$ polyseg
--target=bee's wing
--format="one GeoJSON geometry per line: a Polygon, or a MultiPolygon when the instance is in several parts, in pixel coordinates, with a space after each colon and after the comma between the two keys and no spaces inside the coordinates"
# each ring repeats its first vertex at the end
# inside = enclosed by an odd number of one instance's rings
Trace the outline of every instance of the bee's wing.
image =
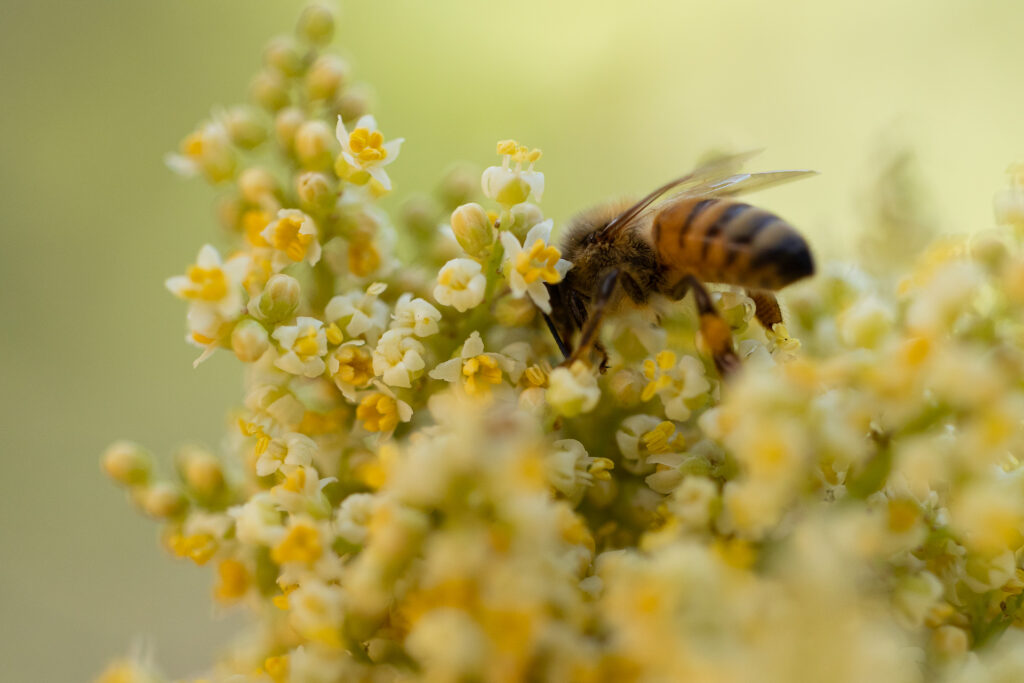
{"type": "Polygon", "coordinates": [[[760,151],[753,151],[714,158],[686,175],[658,188],[618,216],[603,229],[602,236],[610,237],[643,215],[661,209],[667,204],[685,198],[700,196],[718,197],[735,195],[746,192],[752,192],[813,175],[818,172],[809,170],[790,170],[756,173],[740,173],[741,166],[760,151]],[[674,190],[673,194],[663,199],[664,195],[674,190]]]}

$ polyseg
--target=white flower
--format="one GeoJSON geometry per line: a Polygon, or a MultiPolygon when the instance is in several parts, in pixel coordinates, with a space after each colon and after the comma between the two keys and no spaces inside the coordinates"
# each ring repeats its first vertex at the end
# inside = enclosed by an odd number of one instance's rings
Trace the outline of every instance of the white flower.
{"type": "Polygon", "coordinates": [[[481,264],[471,259],[463,258],[458,258],[449,261],[442,267],[438,275],[438,282],[433,291],[433,296],[438,303],[456,308],[460,313],[475,307],[483,301],[486,285],[486,279],[482,272],[481,264]]]}
{"type": "Polygon", "coordinates": [[[284,353],[275,360],[275,366],[292,374],[313,378],[323,374],[326,367],[323,357],[327,352],[327,337],[321,320],[309,317],[298,317],[295,325],[278,326],[272,335],[279,343],[284,353]]]}
{"type": "Polygon", "coordinates": [[[546,475],[551,486],[564,495],[574,504],[578,503],[587,489],[592,486],[596,475],[600,478],[609,478],[607,471],[611,466],[611,460],[589,457],[582,443],[572,439],[562,439],[554,442],[546,457],[546,475]]]}
{"type": "Polygon", "coordinates": [[[252,496],[246,503],[229,508],[227,513],[235,519],[235,532],[238,540],[242,543],[249,545],[272,545],[278,542],[283,534],[282,516],[268,492],[259,492],[252,496]]]}
{"type": "Polygon", "coordinates": [[[272,265],[274,271],[276,272],[293,263],[304,261],[314,266],[321,258],[321,246],[317,238],[317,229],[313,219],[298,209],[283,209],[278,212],[276,220],[272,221],[261,231],[260,235],[274,250],[272,265]]]}
{"type": "Polygon", "coordinates": [[[339,114],[336,130],[336,134],[342,148],[341,154],[345,162],[354,169],[366,172],[386,190],[391,190],[391,181],[383,167],[393,162],[399,154],[401,145],[404,139],[400,138],[385,142],[383,136],[378,129],[375,118],[371,115],[365,115],[356,122],[354,131],[348,133],[339,114]]]}
{"type": "Polygon", "coordinates": [[[364,544],[367,538],[369,522],[377,505],[377,496],[369,493],[355,493],[347,496],[342,502],[336,514],[335,525],[338,536],[353,544],[360,545],[364,544]]]}
{"type": "Polygon", "coordinates": [[[181,154],[168,154],[165,158],[165,162],[169,168],[183,176],[190,177],[203,173],[209,180],[216,182],[225,180],[231,176],[236,166],[236,160],[232,148],[229,132],[222,122],[215,120],[206,122],[196,131],[187,136],[181,144],[181,154]]]}
{"type": "Polygon", "coordinates": [[[441,313],[432,304],[421,298],[413,298],[412,294],[407,292],[402,294],[396,303],[393,315],[391,328],[401,330],[406,333],[410,333],[422,338],[438,333],[438,321],[441,317],[441,313]]]}
{"type": "Polygon", "coordinates": [[[482,188],[485,195],[508,207],[524,202],[532,193],[538,201],[542,198],[544,187],[544,174],[534,170],[533,165],[541,156],[540,150],[529,150],[511,140],[498,142],[498,153],[503,156],[502,166],[487,167],[482,176],[482,188]],[[521,169],[524,162],[529,164],[526,170],[521,169]],[[516,164],[514,168],[510,165],[514,160],[516,164]]]}
{"type": "Polygon", "coordinates": [[[549,378],[549,385],[546,394],[547,401],[559,414],[570,417],[593,410],[600,398],[600,391],[595,377],[586,364],[581,361],[576,361],[570,368],[558,367],[551,372],[549,378]]]}
{"type": "Polygon", "coordinates": [[[500,237],[504,250],[503,268],[512,290],[513,296],[520,298],[528,294],[537,306],[546,313],[551,313],[550,298],[545,284],[555,284],[561,281],[573,264],[562,258],[559,249],[547,244],[553,224],[549,219],[534,226],[528,233],[522,246],[511,232],[501,230],[500,237]]]}
{"type": "Polygon", "coordinates": [[[258,476],[266,476],[288,467],[298,467],[310,465],[318,448],[317,444],[309,437],[296,432],[290,432],[279,438],[273,439],[256,461],[256,472],[258,476]]]}
{"type": "Polygon", "coordinates": [[[344,326],[345,331],[349,337],[361,337],[371,344],[375,344],[387,326],[388,316],[388,306],[379,300],[379,296],[386,290],[387,284],[376,282],[368,286],[365,293],[357,292],[332,297],[325,309],[325,317],[328,322],[344,326]]]}
{"type": "Polygon", "coordinates": [[[174,276],[165,280],[165,285],[175,296],[192,302],[196,306],[211,311],[224,320],[235,319],[241,311],[242,303],[242,282],[248,266],[248,257],[243,254],[236,255],[223,262],[218,252],[213,246],[206,244],[200,249],[195,264],[188,267],[185,275],[174,276]]]}
{"type": "Polygon", "coordinates": [[[678,362],[675,354],[670,351],[662,351],[653,359],[649,359],[644,362],[644,375],[649,381],[641,395],[642,401],[649,401],[655,394],[661,397],[666,417],[672,420],[684,420],[688,418],[694,403],[704,394],[708,392],[711,386],[706,378],[704,366],[697,358],[684,354],[678,362]]]}
{"type": "Polygon", "coordinates": [[[501,384],[503,370],[507,367],[511,367],[517,361],[501,354],[484,352],[484,344],[478,331],[474,331],[462,346],[459,356],[439,364],[429,373],[429,377],[456,384],[460,377],[464,378],[463,388],[472,396],[481,396],[489,394],[491,385],[501,384]]]}
{"type": "Polygon", "coordinates": [[[423,345],[413,337],[406,334],[401,330],[389,330],[382,335],[373,353],[373,368],[375,375],[379,376],[388,385],[407,388],[411,386],[411,380],[418,376],[425,365],[422,355],[424,351],[423,345]]]}

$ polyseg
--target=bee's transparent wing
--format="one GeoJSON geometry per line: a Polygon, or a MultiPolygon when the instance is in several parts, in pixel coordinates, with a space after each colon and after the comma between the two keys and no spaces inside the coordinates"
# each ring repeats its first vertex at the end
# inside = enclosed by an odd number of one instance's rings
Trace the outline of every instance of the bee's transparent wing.
{"type": "Polygon", "coordinates": [[[791,170],[760,173],[740,173],[743,164],[758,154],[759,150],[717,157],[705,163],[690,173],[660,187],[619,215],[602,230],[602,237],[609,238],[641,216],[679,199],[696,196],[729,196],[745,192],[751,192],[812,175],[817,172],[806,170],[791,170]],[[659,202],[669,191],[673,194],[659,202]]]}

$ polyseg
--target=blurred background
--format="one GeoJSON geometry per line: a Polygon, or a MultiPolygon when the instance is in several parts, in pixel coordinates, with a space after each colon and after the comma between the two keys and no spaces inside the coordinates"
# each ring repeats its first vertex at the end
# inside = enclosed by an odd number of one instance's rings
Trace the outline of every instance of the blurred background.
{"type": "MultiPolygon", "coordinates": [[[[213,213],[214,192],[200,180],[182,181],[163,166],[162,158],[215,105],[243,101],[267,38],[291,31],[301,0],[177,0],[173,2],[0,0],[0,210],[3,216],[0,261],[3,469],[0,485],[0,654],[5,680],[86,681],[114,657],[149,646],[168,675],[181,676],[200,671],[240,625],[239,618],[211,612],[211,570],[167,557],[158,545],[157,525],[140,517],[98,468],[99,454],[112,440],[131,437],[164,459],[185,442],[216,445],[226,428],[225,413],[241,396],[239,363],[225,353],[192,370],[196,350],[183,342],[185,306],[165,292],[162,281],[191,263],[201,244],[221,237],[213,213]]],[[[430,191],[453,160],[495,164],[494,141],[510,137],[543,149],[547,188],[542,207],[559,224],[576,210],[609,197],[640,194],[682,172],[709,149],[765,148],[758,169],[814,167],[823,175],[756,197],[806,232],[820,257],[850,257],[871,207],[866,198],[885,167],[905,149],[915,154],[910,168],[938,232],[971,231],[991,226],[991,195],[1005,184],[1005,166],[1024,155],[1024,127],[1021,123],[1024,4],[1014,1],[927,0],[644,2],[348,0],[341,9],[335,44],[376,92],[376,116],[387,137],[406,137],[400,160],[389,169],[397,188],[391,207],[412,191],[430,191]]]]}

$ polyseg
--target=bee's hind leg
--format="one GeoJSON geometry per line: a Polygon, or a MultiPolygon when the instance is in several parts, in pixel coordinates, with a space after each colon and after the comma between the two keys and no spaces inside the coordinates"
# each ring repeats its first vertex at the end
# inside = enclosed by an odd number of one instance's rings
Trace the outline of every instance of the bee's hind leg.
{"type": "Polygon", "coordinates": [[[609,302],[619,281],[620,273],[619,269],[612,269],[605,274],[599,284],[593,297],[588,316],[583,325],[579,341],[572,353],[563,364],[570,365],[580,358],[592,348],[596,349],[602,356],[600,367],[602,373],[607,367],[608,358],[605,349],[600,344],[597,338],[601,323],[609,302]]]}
{"type": "Polygon", "coordinates": [[[708,291],[701,281],[691,275],[686,275],[680,285],[686,282],[686,287],[693,290],[699,318],[701,335],[708,346],[717,369],[723,377],[728,377],[738,371],[741,365],[738,357],[733,347],[731,329],[715,308],[708,291]]]}

